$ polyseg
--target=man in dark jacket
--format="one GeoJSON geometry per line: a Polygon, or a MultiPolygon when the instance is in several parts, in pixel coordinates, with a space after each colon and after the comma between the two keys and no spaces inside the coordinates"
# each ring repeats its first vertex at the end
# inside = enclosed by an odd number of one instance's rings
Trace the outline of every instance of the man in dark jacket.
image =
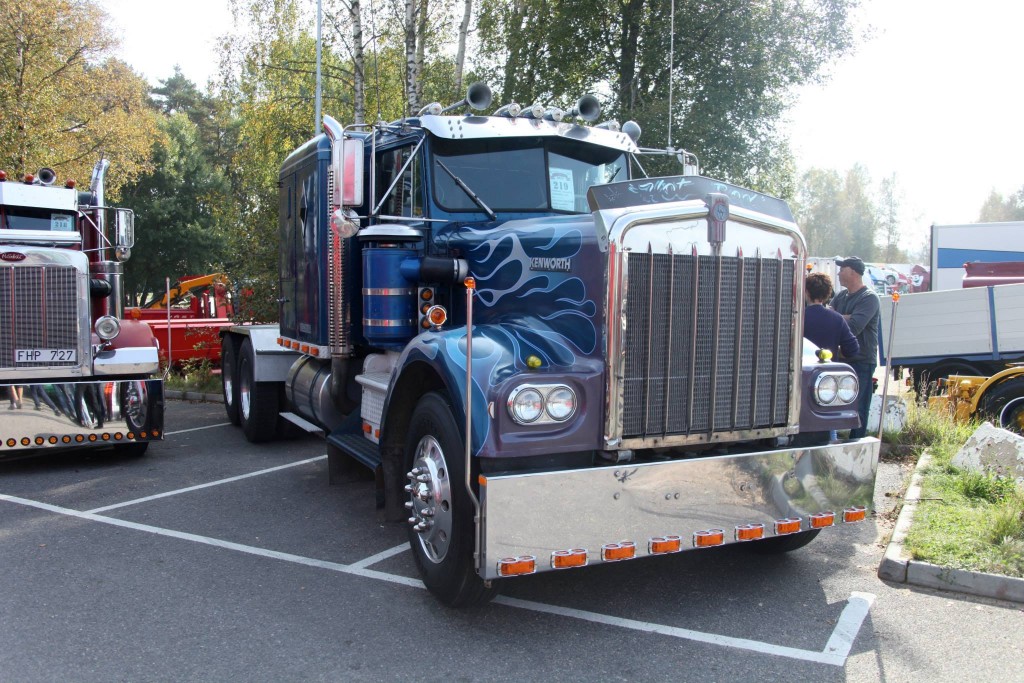
{"type": "Polygon", "coordinates": [[[880,304],[877,294],[862,282],[866,264],[858,256],[836,259],[839,283],[847,289],[839,294],[831,301],[831,307],[845,318],[860,347],[859,352],[851,357],[844,356],[840,359],[849,364],[858,376],[860,391],[858,399],[858,410],[862,427],[851,431],[850,438],[860,438],[866,435],[867,419],[873,392],[873,375],[877,365],[878,350],[877,345],[880,314],[880,304]]]}

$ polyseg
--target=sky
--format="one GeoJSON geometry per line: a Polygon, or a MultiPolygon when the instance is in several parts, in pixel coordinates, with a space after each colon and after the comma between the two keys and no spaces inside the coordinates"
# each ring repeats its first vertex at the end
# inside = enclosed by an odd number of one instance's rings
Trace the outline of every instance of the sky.
{"type": "MultiPolygon", "coordinates": [[[[788,134],[801,171],[813,167],[845,171],[859,162],[876,182],[894,174],[902,196],[903,246],[915,251],[925,244],[930,224],[976,222],[982,204],[994,188],[1005,196],[1024,186],[1024,90],[1017,81],[1024,58],[1024,3],[1013,0],[978,0],[968,3],[939,0],[866,0],[857,17],[859,30],[871,32],[853,53],[830,67],[826,83],[802,88],[782,130],[788,134]]],[[[216,37],[232,28],[228,0],[181,0],[168,4],[137,0],[100,0],[123,39],[120,56],[153,83],[170,75],[176,63],[191,80],[203,85],[217,70],[216,37]]]]}

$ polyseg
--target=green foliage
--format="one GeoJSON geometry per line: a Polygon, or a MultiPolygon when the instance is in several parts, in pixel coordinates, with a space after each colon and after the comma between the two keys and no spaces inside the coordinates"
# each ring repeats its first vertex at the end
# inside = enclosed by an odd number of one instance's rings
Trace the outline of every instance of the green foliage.
{"type": "Polygon", "coordinates": [[[957,424],[949,415],[915,405],[904,431],[895,436],[904,443],[926,444],[932,457],[931,465],[924,470],[922,492],[905,547],[915,559],[953,568],[995,572],[1015,576],[1024,576],[1024,491],[1010,478],[1000,478],[990,474],[966,471],[952,465],[951,459],[977,427],[977,423],[957,424]]]}
{"type": "Polygon", "coordinates": [[[992,503],[997,503],[1006,499],[1017,489],[1014,480],[999,477],[987,473],[971,471],[962,473],[954,479],[954,489],[967,499],[992,503]]]}
{"type": "Polygon", "coordinates": [[[225,205],[229,204],[230,190],[225,174],[214,165],[201,141],[199,131],[186,112],[168,114],[159,121],[163,135],[153,146],[154,171],[124,189],[124,201],[136,211],[138,238],[131,259],[125,264],[125,286],[132,304],[141,305],[159,296],[165,290],[165,277],[173,281],[183,275],[201,275],[214,269],[225,257],[225,205]]]}
{"type": "Polygon", "coordinates": [[[63,178],[73,178],[85,184],[97,159],[102,155],[111,161],[112,170],[105,187],[110,198],[118,198],[120,187],[148,169],[152,141],[157,132],[155,117],[147,104],[145,82],[120,61],[108,56],[117,43],[106,23],[107,17],[94,0],[24,0],[0,3],[0,112],[0,167],[13,174],[35,173],[42,166],[53,167],[63,178]]]}
{"type": "MultiPolygon", "coordinates": [[[[898,238],[898,228],[891,221],[889,201],[880,207],[875,198],[876,194],[867,170],[863,166],[855,165],[843,175],[832,169],[811,169],[805,172],[799,185],[795,203],[796,218],[804,233],[810,253],[822,255],[856,255],[868,261],[885,256],[885,251],[876,247],[876,239],[883,225],[887,231],[881,236],[888,242],[898,238]]],[[[891,252],[900,255],[896,250],[891,252]]]]}
{"type": "Polygon", "coordinates": [[[980,210],[979,222],[993,222],[1016,221],[1024,220],[1024,186],[1010,196],[1004,197],[993,189],[980,210]]]}
{"type": "Polygon", "coordinates": [[[618,0],[612,4],[583,0],[482,0],[479,24],[480,42],[488,48],[479,58],[481,69],[500,90],[502,100],[528,104],[538,100],[567,107],[588,90],[603,94],[608,118],[635,119],[644,127],[644,145],[661,146],[668,143],[668,120],[672,118],[672,147],[684,147],[697,155],[710,175],[784,193],[792,182],[787,178],[789,150],[777,126],[796,86],[820,79],[823,68],[851,49],[854,41],[848,17],[857,0],[730,0],[679,4],[675,16],[674,63],[669,67],[671,6],[668,0],[618,0]],[[669,112],[669,80],[675,89],[669,112]]]}

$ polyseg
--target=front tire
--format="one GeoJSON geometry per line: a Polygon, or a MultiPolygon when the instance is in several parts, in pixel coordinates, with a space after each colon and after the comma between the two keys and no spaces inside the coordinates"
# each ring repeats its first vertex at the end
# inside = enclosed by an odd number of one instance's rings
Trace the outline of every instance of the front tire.
{"type": "Polygon", "coordinates": [[[410,511],[409,540],[416,564],[425,585],[442,603],[454,607],[478,605],[487,602],[497,594],[496,582],[485,583],[474,568],[475,530],[473,516],[473,504],[465,487],[465,465],[461,436],[448,403],[438,393],[428,393],[420,399],[412,415],[405,450],[405,457],[410,482],[406,507],[410,511]]]}
{"type": "Polygon", "coordinates": [[[1024,378],[1016,377],[1002,381],[988,390],[981,401],[981,412],[998,426],[1019,434],[1024,434],[1024,378]]]}
{"type": "Polygon", "coordinates": [[[238,382],[239,400],[238,405],[241,426],[248,442],[257,443],[273,440],[276,436],[279,407],[279,392],[275,382],[255,382],[255,354],[251,340],[247,339],[242,344],[239,362],[238,382]]]}

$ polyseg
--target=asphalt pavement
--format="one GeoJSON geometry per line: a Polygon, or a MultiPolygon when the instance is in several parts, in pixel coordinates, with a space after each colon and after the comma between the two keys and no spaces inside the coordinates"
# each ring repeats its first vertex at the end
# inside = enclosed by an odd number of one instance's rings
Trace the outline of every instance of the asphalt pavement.
{"type": "Polygon", "coordinates": [[[442,607],[419,583],[402,525],[386,523],[375,508],[372,480],[328,486],[324,443],[313,436],[254,446],[226,422],[221,404],[169,401],[165,438],[140,459],[123,459],[94,450],[50,455],[0,466],[0,681],[223,680],[455,680],[886,681],[1024,680],[1020,635],[1024,621],[1021,605],[883,582],[875,575],[895,517],[890,511],[910,472],[898,463],[882,463],[876,494],[877,517],[867,522],[828,530],[806,548],[783,556],[764,557],[728,547],[509,580],[494,603],[467,611],[442,607]]]}

